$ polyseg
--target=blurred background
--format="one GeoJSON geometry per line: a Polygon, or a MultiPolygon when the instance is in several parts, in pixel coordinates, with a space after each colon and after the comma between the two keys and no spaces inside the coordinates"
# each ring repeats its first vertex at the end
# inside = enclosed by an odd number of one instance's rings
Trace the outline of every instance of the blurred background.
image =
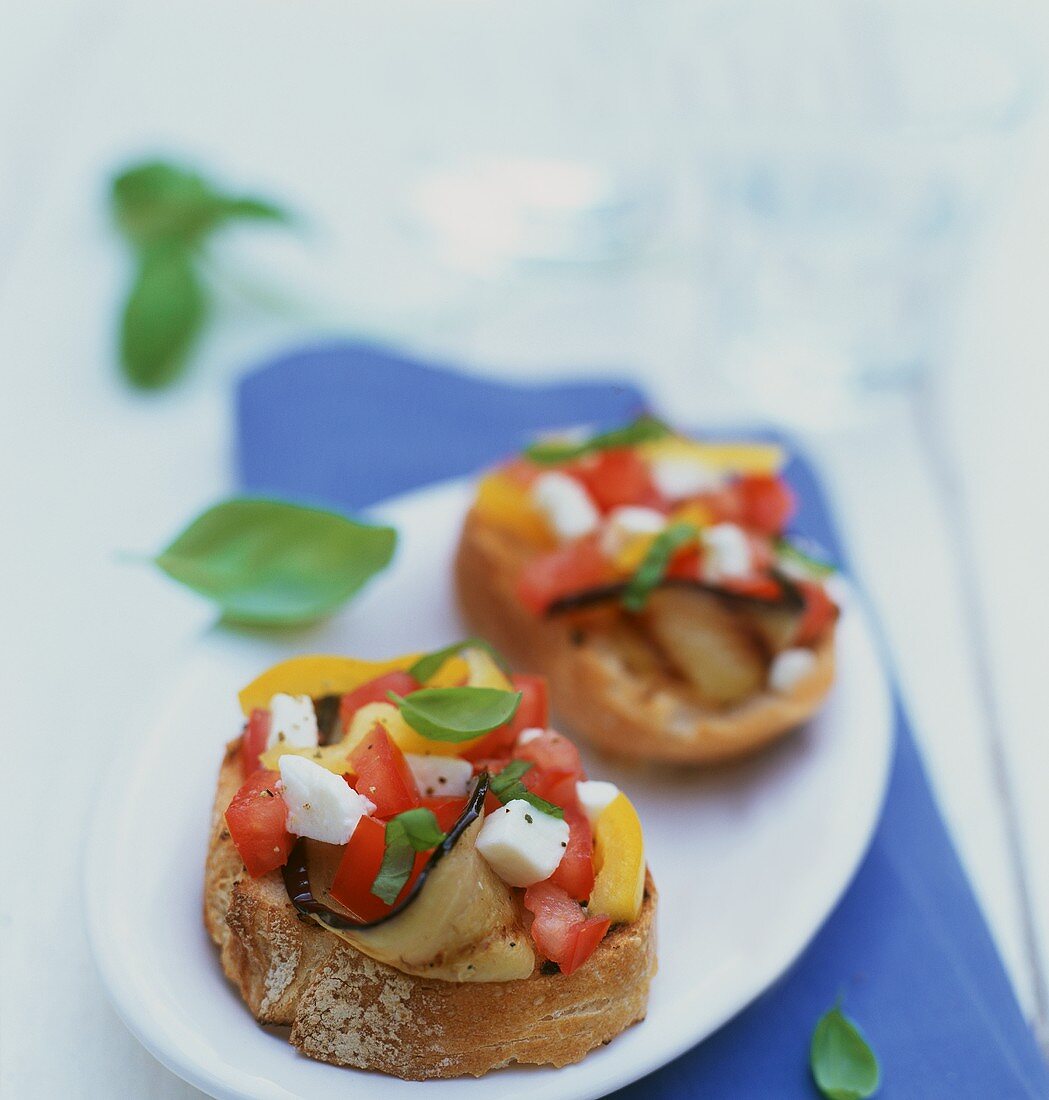
{"type": "MultiPolygon", "coordinates": [[[[383,4],[233,0],[143,6],[122,0],[5,1],[0,50],[0,478],[5,654],[19,738],[37,735],[41,697],[88,700],[95,721],[113,707],[113,743],[68,745],[72,771],[55,800],[75,833],[96,775],[129,727],[123,707],[149,708],[140,685],[159,686],[211,613],[153,575],[118,564],[117,551],[151,551],[231,485],[232,391],[239,374],[285,348],[336,336],[376,341],[478,372],[520,377],[632,375],[665,412],[683,425],[776,423],[793,431],[823,468],[857,573],[876,609],[937,794],[1030,1022],[1046,1036],[1049,939],[1049,746],[1043,719],[1047,575],[1039,555],[1049,532],[1046,447],[1049,261],[1049,12],[1036,2],[619,0],[386,0],[383,4]],[[233,190],[266,196],[295,214],[294,225],[243,223],[226,229],[207,275],[215,299],[209,326],[173,385],[145,393],[122,378],[116,351],[117,320],[132,268],[109,217],[109,184],[124,166],[153,156],[187,164],[233,190]]],[[[119,1051],[108,1037],[83,1073],[105,1081],[115,1059],[141,1063],[154,1096],[180,1089],[124,1034],[119,1051]]],[[[0,982],[9,1008],[24,983],[59,981],[24,969],[17,926],[0,946],[0,982]]],[[[92,1004],[99,994],[79,933],[71,933],[54,966],[92,1004]]],[[[0,1056],[0,1073],[47,1072],[44,1052],[23,1036],[0,1056]]],[[[108,1036],[116,1025],[103,1007],[80,1027],[108,1036]]]]}

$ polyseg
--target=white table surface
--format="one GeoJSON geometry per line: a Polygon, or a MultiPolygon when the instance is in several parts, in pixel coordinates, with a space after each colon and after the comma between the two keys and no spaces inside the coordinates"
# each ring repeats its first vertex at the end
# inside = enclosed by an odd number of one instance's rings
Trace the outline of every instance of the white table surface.
{"type": "MultiPolygon", "coordinates": [[[[134,738],[179,659],[209,618],[208,609],[146,568],[120,563],[118,552],[155,549],[191,515],[230,488],[231,381],[252,359],[319,331],[400,331],[406,344],[508,376],[603,372],[610,362],[634,370],[682,421],[746,418],[747,403],[725,383],[690,384],[700,350],[687,308],[690,285],[681,273],[653,271],[532,284],[519,293],[448,275],[390,227],[388,174],[416,154],[455,146],[444,115],[419,100],[426,74],[411,80],[383,59],[410,24],[414,43],[433,43],[435,57],[467,26],[491,33],[492,5],[396,3],[385,14],[332,4],[304,6],[242,0],[160,7],[105,0],[62,0],[3,12],[19,33],[0,35],[0,359],[8,399],[0,403],[0,574],[6,578],[0,646],[4,708],[3,890],[0,894],[0,1095],[15,1097],[187,1096],[195,1094],[142,1051],[111,1012],[91,962],[80,918],[80,849],[95,776],[134,738]],[[190,380],[159,399],[127,392],[112,365],[111,322],[126,272],[99,207],[110,166],[153,149],[183,149],[310,212],[328,230],[304,241],[233,245],[280,266],[314,313],[275,319],[235,310],[206,343],[190,380]],[[27,841],[33,866],[21,870],[27,841]]],[[[937,795],[1026,1013],[1044,1029],[1049,928],[1049,742],[1042,727],[1041,682],[1047,649],[1037,614],[1049,601],[1038,533],[1049,534],[1043,418],[1049,407],[1044,299],[1049,273],[1049,121],[1032,125],[1030,154],[1009,203],[978,251],[949,361],[923,393],[882,397],[849,432],[813,434],[805,442],[822,465],[857,572],[875,604],[937,795]]],[[[539,117],[516,120],[525,146],[545,124],[539,117]]],[[[480,127],[494,124],[480,109],[468,117],[480,127]]],[[[474,102],[464,80],[462,110],[474,102]]]]}

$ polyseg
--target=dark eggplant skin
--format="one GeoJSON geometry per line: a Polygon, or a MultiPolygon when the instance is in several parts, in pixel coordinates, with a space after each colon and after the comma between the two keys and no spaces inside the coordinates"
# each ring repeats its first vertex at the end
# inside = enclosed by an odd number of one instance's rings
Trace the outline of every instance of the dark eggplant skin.
{"type": "Polygon", "coordinates": [[[415,900],[433,869],[481,813],[489,786],[489,776],[486,771],[479,774],[475,789],[461,815],[440,845],[435,849],[406,897],[385,915],[372,922],[357,921],[338,912],[316,899],[312,892],[304,838],[297,840],[282,871],[283,878],[288,897],[300,915],[318,918],[321,923],[333,930],[360,930],[378,927],[399,915],[415,900]]]}
{"type": "Polygon", "coordinates": [[[317,697],[312,700],[317,718],[320,745],[325,746],[335,743],[340,739],[342,732],[339,728],[338,720],[341,701],[341,695],[329,695],[321,697],[317,697]]]}
{"type": "MultiPolygon", "coordinates": [[[[801,611],[805,602],[797,586],[788,578],[775,570],[770,576],[780,585],[781,597],[771,600],[740,593],[701,581],[681,578],[663,578],[657,587],[676,587],[695,589],[717,595],[728,603],[743,607],[749,606],[758,608],[779,607],[801,611]]],[[[549,618],[619,600],[627,589],[627,582],[623,581],[595,587],[561,597],[550,604],[544,614],[549,618]]]]}

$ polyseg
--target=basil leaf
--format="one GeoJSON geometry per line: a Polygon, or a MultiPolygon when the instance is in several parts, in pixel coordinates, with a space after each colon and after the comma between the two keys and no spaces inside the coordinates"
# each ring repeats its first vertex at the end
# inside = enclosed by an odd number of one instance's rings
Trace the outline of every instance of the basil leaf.
{"type": "Polygon", "coordinates": [[[273,500],[233,498],[206,510],[153,560],[169,576],[215,602],[228,622],[264,625],[293,625],[314,621],[333,612],[391,560],[397,536],[392,528],[363,525],[336,513],[273,500]]]}
{"type": "Polygon", "coordinates": [[[781,537],[774,542],[777,555],[781,560],[791,563],[799,567],[814,578],[819,579],[832,575],[837,571],[833,564],[814,556],[797,544],[781,537]]]}
{"type": "Polygon", "coordinates": [[[652,416],[644,416],[624,427],[597,434],[581,442],[540,441],[525,449],[524,455],[540,465],[551,465],[565,462],[604,450],[629,446],[666,437],[672,432],[667,425],[652,416]]]}
{"type": "Polygon", "coordinates": [[[385,829],[383,859],[370,892],[391,906],[408,880],[414,865],[415,853],[431,850],[444,841],[446,835],[440,830],[435,816],[431,810],[422,807],[399,813],[387,822],[385,829]]]}
{"type": "Polygon", "coordinates": [[[480,648],[486,650],[504,672],[509,672],[504,658],[489,642],[481,638],[470,638],[449,645],[421,657],[408,669],[408,673],[422,684],[434,676],[449,659],[468,648],[480,648]]]}
{"type": "Polygon", "coordinates": [[[287,221],[287,214],[271,203],[255,197],[225,195],[195,172],[167,162],[154,161],[141,164],[125,170],[113,181],[112,202],[117,224],[134,245],[149,245],[160,242],[195,245],[209,232],[223,223],[239,218],[287,221]]]}
{"type": "Polygon", "coordinates": [[[503,804],[519,799],[529,802],[534,808],[555,818],[563,819],[564,815],[563,809],[535,794],[521,782],[521,777],[534,766],[532,762],[520,760],[512,760],[496,775],[490,779],[489,788],[503,804]]]}
{"type": "Polygon", "coordinates": [[[638,611],[642,609],[650,593],[664,577],[672,557],[678,550],[699,538],[699,529],[691,523],[674,523],[667,527],[654,539],[637,570],[628,583],[622,598],[623,605],[630,611],[638,611]]]}
{"type": "Polygon", "coordinates": [[[842,1013],[839,1006],[835,1005],[818,1022],[813,1033],[810,1052],[811,1071],[821,1093],[830,1100],[864,1100],[874,1094],[879,1085],[880,1071],[877,1058],[853,1021],[842,1013]]]}
{"type": "Polygon", "coordinates": [[[125,376],[135,385],[142,388],[154,388],[167,384],[179,373],[202,328],[208,310],[205,291],[187,251],[175,245],[157,245],[141,252],[135,279],[123,313],[120,337],[120,357],[125,376]]]}
{"type": "Polygon", "coordinates": [[[209,303],[207,287],[200,273],[204,245],[215,230],[235,219],[286,222],[289,216],[274,204],[256,197],[225,194],[195,172],[164,161],[150,161],[128,168],[113,180],[111,199],[115,222],[135,251],[136,275],[123,312],[120,335],[120,361],[128,381],[141,388],[156,388],[170,383],[181,370],[204,323],[209,303]]]}
{"type": "Polygon", "coordinates": [[[399,707],[401,715],[412,728],[429,739],[454,743],[470,740],[508,722],[516,712],[522,696],[522,692],[510,692],[492,688],[463,686],[447,688],[423,688],[404,697],[388,691],[388,697],[399,707]]]}

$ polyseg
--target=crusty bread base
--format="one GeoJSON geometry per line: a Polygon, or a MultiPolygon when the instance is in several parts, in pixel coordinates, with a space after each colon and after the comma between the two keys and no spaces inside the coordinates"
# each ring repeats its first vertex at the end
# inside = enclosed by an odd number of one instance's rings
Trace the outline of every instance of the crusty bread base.
{"type": "Polygon", "coordinates": [[[215,799],[205,881],[204,917],[208,932],[221,949],[222,967],[260,1023],[291,1026],[290,1042],[313,1059],[419,1080],[482,1074],[513,1062],[562,1066],[577,1061],[645,1016],[650,982],[656,968],[654,917],[657,892],[648,876],[642,913],[634,923],[614,927],[585,965],[571,975],[534,973],[530,978],[502,983],[456,983],[414,977],[375,961],[312,922],[300,918],[289,901],[279,873],[250,878],[225,828],[224,811],[240,784],[239,739],[228,746],[215,799]]]}
{"type": "Polygon", "coordinates": [[[722,762],[751,753],[793,729],[813,714],[829,691],[835,674],[833,630],[813,649],[817,658],[815,668],[788,693],[761,692],[727,709],[710,707],[680,678],[634,670],[612,640],[599,629],[585,631],[583,641],[573,640],[573,628],[563,620],[538,618],[525,609],[515,595],[516,578],[533,551],[511,535],[486,523],[471,511],[465,523],[456,558],[455,573],[460,608],[473,630],[493,643],[518,667],[548,677],[554,709],[572,731],[611,753],[640,759],[702,764],[722,762]]]}

